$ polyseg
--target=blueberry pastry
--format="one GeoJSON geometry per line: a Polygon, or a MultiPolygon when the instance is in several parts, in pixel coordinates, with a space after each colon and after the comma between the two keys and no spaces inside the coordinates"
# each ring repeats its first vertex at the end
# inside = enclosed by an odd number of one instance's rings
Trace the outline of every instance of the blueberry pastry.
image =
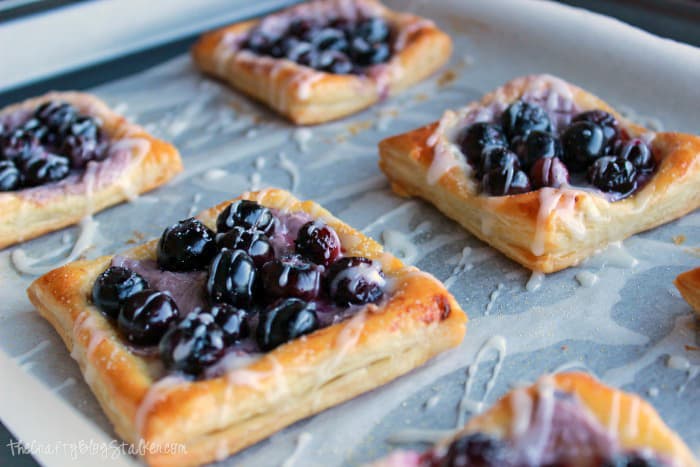
{"type": "Polygon", "coordinates": [[[691,306],[695,311],[695,312],[700,314],[700,267],[680,274],[675,280],[674,283],[676,287],[680,292],[682,296],[691,306]]]}
{"type": "Polygon", "coordinates": [[[183,169],[179,155],[174,147],[149,135],[141,128],[126,121],[94,96],[73,92],[48,94],[0,109],[0,248],[44,234],[78,222],[83,217],[162,185],[183,169]]]}
{"type": "Polygon", "coordinates": [[[451,52],[451,39],[430,21],[410,14],[391,11],[375,0],[314,0],[270,15],[262,19],[234,24],[206,34],[193,46],[192,53],[196,65],[204,72],[225,81],[233,87],[264,103],[296,124],[316,124],[336,119],[359,111],[426,78],[446,62],[451,52]]]}
{"type": "Polygon", "coordinates": [[[579,467],[692,467],[699,465],[691,452],[679,437],[667,427],[652,406],[637,396],[603,385],[587,374],[578,372],[543,376],[532,387],[513,390],[496,403],[491,409],[473,419],[455,435],[426,452],[397,451],[372,466],[377,467],[455,467],[459,466],[500,467],[572,466],[579,467]]]}
{"type": "Polygon", "coordinates": [[[31,301],[62,337],[116,431],[127,442],[184,443],[185,453],[153,449],[145,457],[150,465],[197,465],[226,457],[303,418],[379,386],[419,366],[433,356],[459,344],[465,332],[466,316],[444,286],[430,275],[404,265],[374,242],[310,201],[300,202],[283,190],[269,190],[247,194],[168,227],[158,239],[116,256],[72,263],[38,278],[27,291],[31,301]]]}
{"type": "Polygon", "coordinates": [[[479,238],[531,270],[548,273],[575,265],[610,243],[679,218],[700,206],[700,136],[670,132],[655,132],[630,122],[601,100],[580,88],[549,75],[534,75],[515,79],[462,109],[446,112],[440,121],[381,141],[379,145],[380,165],[398,195],[423,197],[479,238]]]}

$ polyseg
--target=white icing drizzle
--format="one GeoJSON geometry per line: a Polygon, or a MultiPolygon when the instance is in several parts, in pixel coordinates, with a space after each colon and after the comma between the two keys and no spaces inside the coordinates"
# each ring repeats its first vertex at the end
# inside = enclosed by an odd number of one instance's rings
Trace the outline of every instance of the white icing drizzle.
{"type": "Polygon", "coordinates": [[[382,239],[385,249],[393,254],[403,261],[408,264],[414,264],[419,252],[417,247],[407,235],[397,230],[391,229],[387,229],[382,232],[382,239]]]}
{"type": "Polygon", "coordinates": [[[392,218],[398,215],[404,214],[404,212],[415,208],[419,204],[415,201],[407,201],[398,205],[397,207],[390,210],[378,217],[372,222],[364,227],[361,231],[365,233],[371,232],[376,227],[383,224],[392,218]]]}
{"type": "Polygon", "coordinates": [[[629,269],[635,267],[639,262],[635,257],[630,254],[621,241],[611,243],[602,251],[584,261],[584,265],[588,267],[599,267],[612,266],[610,267],[629,269]]]}
{"type": "Polygon", "coordinates": [[[457,428],[463,427],[465,421],[466,413],[480,413],[483,409],[484,401],[488,396],[493,387],[502,367],[507,351],[507,344],[506,339],[502,336],[496,335],[487,340],[478,351],[474,360],[468,367],[464,393],[459,405],[458,413],[457,428]],[[495,350],[497,353],[497,360],[490,377],[487,383],[486,388],[481,400],[476,401],[469,398],[473,381],[472,379],[477,372],[480,364],[489,350],[495,350]]]}
{"type": "Polygon", "coordinates": [[[203,175],[202,178],[206,181],[213,181],[218,180],[225,177],[229,175],[229,172],[223,169],[219,168],[208,169],[203,175]]]}
{"type": "Polygon", "coordinates": [[[279,152],[278,155],[279,166],[289,174],[291,180],[291,184],[290,191],[295,192],[298,188],[301,179],[301,175],[299,170],[296,164],[289,159],[284,152],[279,152]]]}
{"type": "Polygon", "coordinates": [[[587,270],[583,270],[576,273],[575,277],[581,286],[586,287],[591,287],[598,282],[598,276],[592,272],[587,270]]]}
{"type": "Polygon", "coordinates": [[[686,386],[700,374],[700,365],[691,364],[687,357],[680,355],[669,355],[669,356],[666,362],[667,367],[686,372],[686,380],[678,388],[678,393],[683,392],[686,386]]]}
{"type": "Polygon", "coordinates": [[[49,340],[43,340],[40,342],[31,349],[13,358],[19,364],[25,363],[31,358],[35,355],[49,347],[51,344],[49,340]]]}
{"type": "Polygon", "coordinates": [[[51,392],[56,393],[57,393],[68,387],[75,385],[76,381],[73,377],[69,377],[61,383],[51,388],[51,392]]]}
{"type": "Polygon", "coordinates": [[[167,397],[168,393],[179,386],[188,383],[182,377],[170,375],[157,381],[150,386],[144,397],[141,401],[136,411],[135,420],[136,429],[139,436],[143,436],[146,421],[149,414],[155,406],[167,397]]]}
{"type": "Polygon", "coordinates": [[[648,393],[649,397],[656,397],[659,395],[659,391],[658,387],[653,386],[648,389],[648,393]]]}
{"type": "Polygon", "coordinates": [[[541,272],[537,271],[533,271],[530,276],[527,282],[525,287],[528,292],[533,292],[537,290],[541,287],[543,283],[545,278],[545,274],[541,272]]]}
{"type": "Polygon", "coordinates": [[[303,153],[308,152],[309,146],[309,142],[313,136],[312,130],[308,128],[298,128],[292,132],[292,138],[297,145],[299,150],[303,153]]]}
{"type": "Polygon", "coordinates": [[[500,295],[502,290],[504,289],[504,285],[503,283],[499,283],[496,289],[491,292],[484,314],[489,315],[494,304],[496,300],[500,295]]]}
{"type": "Polygon", "coordinates": [[[281,465],[281,467],[293,467],[297,465],[303,451],[306,447],[312,441],[312,437],[311,433],[305,432],[301,432],[297,440],[296,446],[293,452],[281,465]]]}
{"type": "Polygon", "coordinates": [[[439,394],[435,394],[426,400],[424,407],[427,411],[428,410],[436,406],[439,402],[440,398],[439,394]]]}
{"type": "Polygon", "coordinates": [[[444,281],[445,287],[449,290],[456,281],[458,276],[464,272],[472,269],[473,265],[469,261],[472,251],[472,247],[466,246],[462,250],[459,259],[450,276],[447,280],[444,281]]]}
{"type": "MultiPolygon", "coordinates": [[[[39,264],[51,259],[55,258],[54,252],[50,255],[32,258],[27,255],[24,249],[20,248],[15,249],[11,255],[12,263],[16,270],[22,274],[39,275],[44,274],[52,270],[74,261],[93,245],[94,240],[99,224],[92,216],[86,216],[81,220],[80,225],[81,231],[70,253],[65,257],[53,263],[40,266],[39,264]]],[[[59,248],[59,254],[63,250],[59,248]]]]}

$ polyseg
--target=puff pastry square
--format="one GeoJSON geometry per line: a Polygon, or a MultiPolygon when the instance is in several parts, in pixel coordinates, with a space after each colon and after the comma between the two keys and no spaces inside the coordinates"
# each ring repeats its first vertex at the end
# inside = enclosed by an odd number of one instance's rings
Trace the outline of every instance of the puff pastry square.
{"type": "Polygon", "coordinates": [[[90,162],[83,171],[57,182],[37,187],[5,192],[0,192],[0,248],[33,238],[78,222],[80,219],[160,186],[182,171],[182,163],[178,151],[171,145],[153,137],[140,127],[127,121],[94,96],[77,92],[54,92],[3,108],[0,112],[0,119],[13,115],[30,114],[40,105],[50,101],[65,102],[71,104],[82,114],[94,117],[100,121],[102,130],[109,142],[108,157],[102,162],[90,162]]]}
{"type": "Polygon", "coordinates": [[[682,296],[691,306],[697,314],[700,314],[700,268],[697,268],[678,275],[674,282],[675,285],[680,292],[682,296]]]}
{"type": "Polygon", "coordinates": [[[652,406],[639,397],[604,385],[587,374],[574,372],[543,376],[531,387],[512,390],[486,412],[470,420],[464,428],[425,454],[406,451],[397,451],[381,461],[374,463],[373,467],[426,467],[436,465],[446,456],[453,441],[480,433],[502,445],[501,454],[489,453],[492,457],[497,457],[501,462],[478,464],[511,466],[572,465],[579,467],[597,467],[601,465],[658,465],[682,467],[694,467],[700,465],[683,441],[666,425],[652,406]],[[603,463],[623,456],[635,456],[656,460],[660,464],[603,463]]]}
{"type": "MultiPolygon", "coordinates": [[[[241,197],[288,213],[305,212],[315,219],[321,219],[336,230],[348,255],[360,255],[380,261],[385,275],[395,286],[383,302],[368,305],[352,317],[277,347],[246,366],[234,369],[219,377],[193,381],[171,376],[159,377],[145,359],[129,350],[115,328],[88,300],[94,279],[110,264],[111,257],[75,262],[40,277],[28,289],[29,298],[42,315],[53,325],[80,366],[85,379],[120,436],[129,443],[144,440],[154,445],[166,443],[183,443],[187,452],[166,453],[149,451],[145,460],[152,465],[195,465],[223,458],[244,448],[295,422],[381,385],[415,368],[442,351],[455,346],[462,340],[466,327],[466,316],[454,299],[439,281],[383,251],[380,245],[342,222],[312,201],[299,201],[283,190],[270,190],[245,194],[241,197]]],[[[127,257],[138,259],[155,258],[156,240],[124,253],[127,257]]],[[[218,215],[231,201],[202,212],[198,219],[213,227],[218,215]]]]}
{"type": "Polygon", "coordinates": [[[265,104],[297,124],[315,124],[330,121],[359,111],[422,80],[434,72],[449,59],[452,47],[450,38],[430,21],[411,14],[392,11],[375,0],[314,0],[266,17],[262,21],[287,23],[293,18],[314,16],[323,18],[368,16],[384,18],[395,32],[393,56],[388,62],[370,67],[364,74],[335,74],[320,72],[288,60],[257,55],[240,48],[247,33],[257,26],[261,20],[254,20],[230,25],[202,36],[192,49],[193,62],[204,72],[226,82],[234,88],[265,104]]]}
{"type": "Polygon", "coordinates": [[[405,196],[418,196],[425,199],[480,239],[531,270],[548,273],[575,265],[608,244],[679,218],[700,206],[700,137],[676,132],[654,132],[628,121],[603,101],[578,87],[550,75],[533,75],[516,78],[459,111],[447,111],[441,120],[406,133],[388,138],[379,143],[379,166],[389,179],[395,193],[405,196]],[[570,186],[559,188],[545,188],[520,194],[496,197],[480,195],[478,183],[455,142],[456,134],[462,127],[460,123],[468,114],[477,115],[484,110],[484,121],[492,117],[493,109],[503,109],[526,93],[536,94],[555,102],[562,97],[582,112],[597,109],[611,113],[630,137],[640,137],[650,143],[657,168],[647,183],[630,196],[618,201],[610,201],[598,191],[570,186]]]}

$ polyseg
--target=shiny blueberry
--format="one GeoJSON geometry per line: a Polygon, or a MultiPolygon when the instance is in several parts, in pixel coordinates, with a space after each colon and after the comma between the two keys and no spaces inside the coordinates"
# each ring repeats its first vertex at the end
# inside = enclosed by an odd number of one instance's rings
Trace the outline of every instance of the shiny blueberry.
{"type": "Polygon", "coordinates": [[[316,49],[323,50],[346,51],[348,47],[348,42],[345,35],[341,30],[334,28],[323,28],[313,37],[311,42],[316,49]]]}
{"type": "Polygon", "coordinates": [[[361,66],[371,66],[386,62],[390,58],[391,52],[390,47],[385,43],[369,43],[364,38],[356,37],[351,41],[350,48],[350,53],[354,62],[361,66]]]}
{"type": "Polygon", "coordinates": [[[274,233],[275,223],[275,218],[271,211],[267,208],[253,201],[247,200],[239,200],[226,207],[219,215],[217,219],[217,233],[224,233],[236,226],[251,230],[258,230],[268,235],[274,233]]]}
{"type": "Polygon", "coordinates": [[[569,169],[574,172],[580,172],[584,171],[599,158],[605,154],[606,146],[606,141],[602,127],[592,122],[583,121],[574,123],[568,127],[562,135],[562,142],[564,154],[564,161],[569,169]]]}
{"type": "Polygon", "coordinates": [[[505,443],[489,435],[478,432],[459,437],[451,443],[446,454],[438,465],[441,467],[492,467],[508,465],[506,449],[505,443]]]}
{"type": "Polygon", "coordinates": [[[531,168],[529,173],[531,182],[535,189],[546,187],[558,188],[569,183],[569,173],[564,163],[557,157],[548,157],[537,160],[531,168]]]}
{"type": "Polygon", "coordinates": [[[19,188],[21,181],[21,173],[11,160],[0,160],[0,192],[5,191],[11,191],[19,188]]]}
{"type": "Polygon", "coordinates": [[[345,257],[338,260],[330,266],[326,279],[326,289],[330,298],[339,306],[360,305],[377,302],[383,295],[383,291],[386,281],[379,264],[367,258],[361,257],[345,257]]]}
{"type": "Polygon", "coordinates": [[[654,165],[654,160],[651,150],[647,144],[640,139],[633,139],[623,144],[620,149],[618,155],[634,164],[634,167],[640,171],[647,171],[653,169],[654,165]]]}
{"type": "Polygon", "coordinates": [[[50,144],[55,143],[56,139],[54,133],[50,131],[48,127],[42,122],[36,118],[32,118],[27,121],[21,126],[20,131],[29,134],[42,143],[52,145],[50,144]]]}
{"type": "Polygon", "coordinates": [[[528,134],[525,138],[518,138],[513,145],[514,150],[518,156],[522,167],[527,171],[538,159],[543,158],[562,157],[562,150],[560,142],[555,136],[550,133],[534,130],[528,134]]]}
{"type": "Polygon", "coordinates": [[[317,31],[317,22],[310,18],[297,18],[291,22],[288,28],[287,32],[291,35],[298,38],[308,38],[317,31]]]}
{"type": "Polygon", "coordinates": [[[211,263],[206,286],[212,304],[222,302],[241,307],[245,307],[252,304],[257,271],[253,260],[242,250],[236,250],[222,249],[214,258],[211,263]]]}
{"type": "Polygon", "coordinates": [[[618,129],[618,122],[612,114],[601,110],[594,110],[580,113],[572,119],[572,122],[590,122],[596,124],[602,128],[606,144],[609,145],[617,138],[619,130],[618,129]]]}
{"type": "Polygon", "coordinates": [[[321,272],[318,266],[295,255],[274,260],[265,264],[261,271],[261,280],[262,290],[268,300],[285,297],[294,297],[306,300],[310,300],[316,297],[319,291],[321,272]]]}
{"type": "Polygon", "coordinates": [[[638,454],[621,454],[605,461],[601,464],[601,467],[660,467],[662,464],[651,458],[638,454]]]}
{"type": "Polygon", "coordinates": [[[512,142],[514,138],[527,136],[532,131],[552,132],[552,127],[550,119],[546,111],[539,105],[518,100],[508,106],[501,116],[501,125],[507,137],[512,142]]]}
{"type": "Polygon", "coordinates": [[[21,160],[28,159],[38,146],[39,142],[35,135],[21,129],[16,129],[3,136],[2,142],[2,153],[4,158],[18,162],[21,160]]]}
{"type": "Polygon", "coordinates": [[[44,157],[38,156],[25,161],[23,167],[24,183],[28,186],[38,186],[48,183],[60,181],[68,176],[70,171],[69,161],[64,157],[52,154],[44,154],[44,157]]]}
{"type": "Polygon", "coordinates": [[[493,147],[507,147],[508,143],[502,128],[496,124],[483,122],[479,122],[471,125],[462,130],[458,138],[458,143],[462,152],[466,157],[468,162],[474,167],[479,167],[483,151],[488,148],[493,147]]]}
{"type": "Polygon", "coordinates": [[[122,304],[118,319],[118,326],[129,342],[140,345],[152,345],[158,342],[172,324],[178,320],[178,308],[172,297],[167,293],[150,289],[146,289],[132,295],[122,304]]]}
{"type": "Polygon", "coordinates": [[[171,328],[162,338],[159,345],[159,351],[166,368],[195,376],[199,375],[208,367],[215,363],[223,357],[226,345],[224,333],[211,314],[204,312],[191,312],[181,323],[171,328]]]}
{"type": "Polygon", "coordinates": [[[355,28],[354,33],[355,36],[360,37],[370,43],[386,42],[389,38],[390,32],[390,27],[386,21],[377,17],[372,18],[368,18],[360,21],[355,28]]]}
{"type": "Polygon", "coordinates": [[[329,50],[319,53],[316,64],[316,68],[322,71],[335,74],[350,74],[353,70],[353,65],[347,55],[341,52],[333,50],[329,50]]]}
{"type": "Polygon", "coordinates": [[[531,191],[531,185],[528,176],[522,171],[511,165],[504,168],[496,168],[485,174],[482,180],[482,189],[487,195],[494,196],[500,196],[520,194],[531,191]]]}
{"type": "Polygon", "coordinates": [[[319,265],[328,266],[337,259],[341,251],[341,245],[339,237],[333,228],[319,221],[309,221],[300,228],[295,244],[297,253],[301,254],[305,258],[319,265]]]}
{"type": "Polygon", "coordinates": [[[190,218],[179,222],[165,229],[159,241],[157,248],[157,256],[158,264],[161,268],[172,271],[186,271],[205,269],[216,254],[217,250],[214,233],[200,221],[194,218],[190,218]]]}
{"type": "Polygon", "coordinates": [[[274,303],[261,312],[260,319],[257,329],[256,336],[257,343],[262,350],[269,351],[291,340],[312,332],[318,328],[318,321],[316,313],[312,307],[306,302],[297,298],[287,298],[274,303]]]}
{"type": "Polygon", "coordinates": [[[257,267],[261,267],[267,262],[272,260],[275,256],[274,249],[268,237],[260,231],[252,230],[248,230],[237,226],[224,234],[217,234],[217,243],[220,248],[226,248],[232,250],[243,250],[251,257],[257,267]]]}
{"type": "Polygon", "coordinates": [[[84,168],[90,160],[103,160],[107,155],[105,143],[97,122],[91,117],[81,117],[76,118],[70,126],[61,146],[61,153],[70,158],[72,168],[84,168]]]}
{"type": "Polygon", "coordinates": [[[147,281],[140,275],[126,268],[120,267],[112,266],[99,275],[95,281],[92,290],[92,301],[103,313],[111,318],[115,319],[119,316],[120,307],[132,296],[149,288],[147,281]]]}
{"type": "Polygon", "coordinates": [[[507,168],[511,167],[515,170],[520,169],[520,161],[516,154],[506,147],[498,146],[486,148],[482,154],[481,163],[479,167],[478,174],[481,177],[495,169],[505,170],[507,168]]]}
{"type": "Polygon", "coordinates": [[[248,314],[246,310],[234,307],[228,304],[220,303],[211,307],[208,312],[213,316],[215,321],[219,326],[223,332],[224,340],[228,346],[247,337],[250,331],[247,320],[248,314]]]}
{"type": "Polygon", "coordinates": [[[615,192],[625,194],[633,191],[636,187],[637,172],[633,164],[629,161],[620,157],[610,156],[605,156],[598,159],[590,168],[588,174],[588,181],[593,185],[605,192],[615,192]]]}
{"type": "Polygon", "coordinates": [[[34,115],[37,119],[48,127],[53,133],[63,134],[77,116],[77,110],[71,105],[65,102],[49,101],[40,105],[36,110],[34,115]]]}

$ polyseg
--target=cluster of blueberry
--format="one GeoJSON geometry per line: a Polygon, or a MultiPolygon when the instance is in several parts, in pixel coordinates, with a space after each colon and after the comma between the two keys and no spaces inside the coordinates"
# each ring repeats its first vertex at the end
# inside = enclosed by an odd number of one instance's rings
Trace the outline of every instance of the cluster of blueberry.
{"type": "Polygon", "coordinates": [[[602,110],[587,111],[574,116],[570,125],[558,135],[554,134],[550,117],[544,109],[536,104],[518,100],[509,106],[501,115],[499,123],[480,122],[472,124],[461,131],[457,142],[481,182],[482,191],[488,195],[499,196],[522,193],[545,187],[557,188],[570,182],[570,174],[585,174],[588,182],[602,191],[627,195],[635,191],[639,186],[640,176],[649,174],[654,168],[654,160],[649,146],[638,138],[631,139],[619,126],[614,116],[602,110]]]}
{"type": "Polygon", "coordinates": [[[80,114],[77,109],[68,103],[49,101],[39,106],[30,118],[16,128],[6,128],[0,123],[0,191],[11,191],[23,188],[33,187],[61,180],[68,176],[72,169],[82,170],[90,160],[103,160],[107,155],[107,145],[98,121],[92,117],[80,114]]]}
{"type": "Polygon", "coordinates": [[[168,369],[199,376],[204,369],[221,359],[230,346],[252,336],[259,350],[267,351],[323,326],[317,314],[378,301],[383,296],[384,276],[378,264],[365,257],[342,257],[340,238],[332,227],[318,221],[309,221],[298,230],[290,252],[278,257],[271,238],[279,222],[273,211],[252,201],[242,200],[231,204],[217,217],[217,234],[194,218],[179,222],[164,231],[157,248],[158,265],[163,270],[177,272],[208,270],[206,289],[209,305],[206,309],[181,310],[167,291],[153,290],[142,276],[126,268],[111,266],[97,278],[92,291],[92,300],[109,318],[116,319],[119,328],[130,343],[142,346],[159,345],[160,356],[168,369]]]}
{"type": "MultiPolygon", "coordinates": [[[[452,442],[445,455],[438,455],[433,451],[429,451],[422,456],[420,465],[427,467],[455,467],[459,466],[480,467],[498,466],[503,467],[516,466],[508,457],[508,446],[505,442],[485,433],[477,432],[459,437],[452,442]]],[[[647,456],[634,453],[617,455],[611,459],[600,459],[598,464],[602,467],[660,467],[661,464],[647,456]]],[[[551,463],[545,467],[567,467],[570,463],[551,463]]]]}
{"type": "Polygon", "coordinates": [[[391,31],[387,22],[380,18],[374,17],[351,21],[342,17],[323,23],[318,20],[309,18],[296,19],[279,35],[272,35],[261,28],[254,29],[243,44],[243,48],[258,54],[279,58],[285,58],[302,65],[326,72],[338,74],[360,73],[367,67],[388,61],[392,52],[390,42],[391,31]]]}

